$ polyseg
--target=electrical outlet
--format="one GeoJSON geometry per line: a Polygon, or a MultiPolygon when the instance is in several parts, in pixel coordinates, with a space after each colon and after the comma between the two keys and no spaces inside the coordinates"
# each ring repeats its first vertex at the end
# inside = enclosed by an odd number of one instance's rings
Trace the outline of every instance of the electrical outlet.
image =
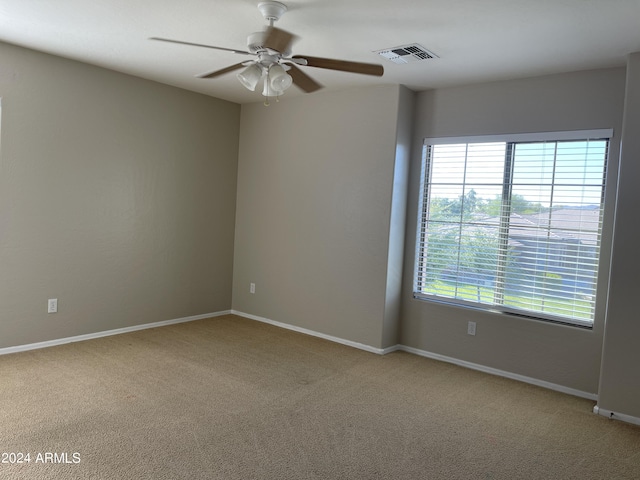
{"type": "Polygon", "coordinates": [[[48,302],[48,313],[57,313],[58,305],[58,299],[49,299],[48,302]]]}
{"type": "Polygon", "coordinates": [[[250,283],[250,290],[249,290],[251,294],[255,294],[255,283],[250,283]]]}
{"type": "Polygon", "coordinates": [[[469,320],[468,325],[467,334],[475,336],[476,334],[476,322],[470,321],[469,320]]]}

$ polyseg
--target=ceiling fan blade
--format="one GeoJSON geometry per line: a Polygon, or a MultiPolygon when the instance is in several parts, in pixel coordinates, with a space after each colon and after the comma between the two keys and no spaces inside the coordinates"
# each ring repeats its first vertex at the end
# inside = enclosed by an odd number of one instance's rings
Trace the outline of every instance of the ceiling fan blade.
{"type": "Polygon", "coordinates": [[[248,55],[252,55],[251,53],[246,51],[227,48],[208,45],[189,42],[158,37],[151,37],[148,39],[153,40],[185,45],[201,47],[209,48],[219,50],[227,51],[239,54],[248,55]]]}
{"type": "Polygon", "coordinates": [[[234,65],[208,73],[204,73],[199,75],[196,75],[196,77],[201,78],[213,78],[221,75],[241,68],[245,66],[243,61],[243,63],[234,64],[234,65]]]}
{"type": "Polygon", "coordinates": [[[323,86],[305,73],[300,69],[293,64],[289,64],[290,69],[286,72],[292,77],[294,84],[307,93],[313,92],[323,88],[323,86]]]}
{"type": "Polygon", "coordinates": [[[382,76],[384,72],[384,69],[382,65],[348,61],[300,55],[296,55],[291,58],[306,60],[306,65],[308,66],[333,70],[377,76],[382,76]]]}
{"type": "Polygon", "coordinates": [[[292,44],[298,37],[288,32],[272,26],[269,26],[266,31],[266,37],[263,43],[263,46],[269,49],[282,53],[289,52],[292,44]]]}

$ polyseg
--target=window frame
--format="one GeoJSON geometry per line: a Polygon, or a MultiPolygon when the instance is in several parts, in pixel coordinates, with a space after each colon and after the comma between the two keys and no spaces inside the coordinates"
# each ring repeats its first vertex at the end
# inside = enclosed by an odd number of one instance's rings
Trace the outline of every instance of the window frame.
{"type": "MultiPolygon", "coordinates": [[[[611,159],[611,148],[613,136],[613,129],[593,129],[585,130],[487,135],[439,137],[425,137],[423,143],[420,176],[416,239],[413,280],[413,297],[419,300],[509,315],[591,329],[595,322],[595,314],[601,291],[598,284],[603,268],[602,260],[609,257],[603,250],[602,237],[604,233],[605,200],[611,159]],[[425,209],[425,203],[430,198],[426,190],[428,182],[426,169],[428,165],[428,151],[430,146],[442,145],[490,143],[505,142],[507,146],[519,143],[578,141],[588,140],[607,140],[607,148],[605,155],[600,207],[600,218],[598,234],[598,262],[596,266],[596,297],[593,303],[594,316],[589,320],[572,317],[559,316],[531,310],[511,308],[507,305],[484,303],[429,294],[418,291],[418,285],[422,280],[421,270],[427,267],[422,264],[424,246],[424,238],[428,221],[428,213],[425,209]]],[[[506,172],[502,185],[504,191],[511,188],[512,182],[507,183],[506,172]]],[[[510,156],[505,154],[505,171],[510,156]]],[[[503,201],[502,205],[509,203],[503,201]]]]}

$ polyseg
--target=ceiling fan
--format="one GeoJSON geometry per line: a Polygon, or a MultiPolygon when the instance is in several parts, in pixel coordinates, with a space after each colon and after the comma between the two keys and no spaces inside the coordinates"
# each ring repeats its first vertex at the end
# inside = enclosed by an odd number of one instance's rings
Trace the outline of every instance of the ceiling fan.
{"type": "Polygon", "coordinates": [[[258,85],[262,84],[262,95],[266,97],[266,105],[270,96],[280,97],[293,83],[308,94],[324,87],[301,70],[298,66],[306,66],[382,77],[384,70],[382,65],[340,60],[300,55],[291,56],[291,47],[297,36],[273,26],[288,9],[285,5],[276,1],[266,1],[258,4],[258,10],[269,23],[265,31],[250,34],[247,41],[247,51],[157,37],[149,39],[185,45],[202,47],[232,52],[238,54],[257,57],[256,59],[238,63],[225,68],[195,76],[202,78],[213,78],[236,70],[243,69],[236,77],[249,90],[254,91],[258,85]]]}

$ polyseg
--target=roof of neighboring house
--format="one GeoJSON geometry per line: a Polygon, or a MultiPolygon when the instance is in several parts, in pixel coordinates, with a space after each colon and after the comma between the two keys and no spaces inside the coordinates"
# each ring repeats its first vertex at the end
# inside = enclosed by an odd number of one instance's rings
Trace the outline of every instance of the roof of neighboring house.
{"type": "MultiPolygon", "coordinates": [[[[601,221],[600,209],[597,205],[584,208],[575,208],[567,207],[534,214],[524,214],[512,213],[510,219],[509,238],[516,243],[519,236],[522,241],[525,237],[534,238],[543,237],[558,240],[578,240],[583,244],[597,244],[599,225],[601,221]],[[540,227],[549,227],[541,231],[540,227]]],[[[499,216],[484,216],[477,219],[479,225],[499,225],[499,216]]]]}

